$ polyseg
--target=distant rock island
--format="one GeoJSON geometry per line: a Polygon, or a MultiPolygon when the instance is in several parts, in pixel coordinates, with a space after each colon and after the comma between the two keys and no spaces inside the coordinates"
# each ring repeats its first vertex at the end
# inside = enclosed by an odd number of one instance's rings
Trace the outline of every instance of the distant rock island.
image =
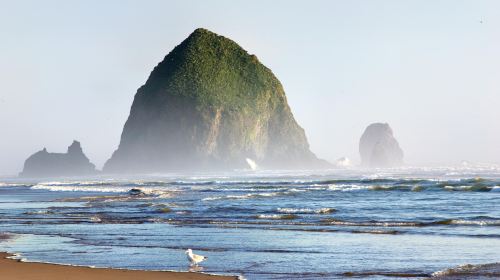
{"type": "Polygon", "coordinates": [[[260,63],[257,57],[248,53],[232,40],[201,28],[195,30],[191,35],[175,48],[155,67],[145,84],[138,89],[122,133],[119,147],[104,166],[103,171],[110,173],[130,172],[134,173],[194,170],[198,171],[215,170],[253,169],[257,166],[266,169],[297,169],[318,168],[330,166],[327,162],[319,159],[311,152],[304,131],[296,122],[289,107],[282,85],[270,70],[260,63]]]}
{"type": "Polygon", "coordinates": [[[394,138],[392,128],[386,123],[373,123],[366,128],[360,140],[359,146],[359,150],[361,157],[362,165],[369,167],[393,167],[403,165],[403,152],[399,145],[398,141],[394,138]]]}
{"type": "Polygon", "coordinates": [[[84,154],[80,144],[78,141],[74,141],[68,148],[67,153],[49,153],[46,148],[32,155],[25,161],[23,170],[19,175],[23,177],[48,177],[71,176],[75,176],[95,174],[96,172],[95,167],[84,154]]]}

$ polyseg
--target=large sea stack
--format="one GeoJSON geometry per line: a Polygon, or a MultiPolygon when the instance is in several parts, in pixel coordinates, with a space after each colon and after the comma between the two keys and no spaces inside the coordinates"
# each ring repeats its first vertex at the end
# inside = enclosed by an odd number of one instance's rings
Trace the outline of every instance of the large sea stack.
{"type": "Polygon", "coordinates": [[[359,150],[363,166],[372,167],[395,167],[403,164],[403,152],[399,145],[398,141],[394,137],[391,127],[386,123],[373,123],[366,128],[360,140],[359,146],[359,150]]]}
{"type": "Polygon", "coordinates": [[[45,148],[42,150],[32,155],[25,161],[23,171],[19,174],[23,177],[49,177],[72,176],[79,176],[95,174],[96,172],[95,167],[84,154],[80,144],[78,141],[74,141],[68,148],[67,153],[49,153],[45,148]]]}
{"type": "Polygon", "coordinates": [[[267,169],[289,169],[326,167],[327,163],[317,158],[310,150],[304,131],[296,122],[288,105],[282,85],[270,70],[260,63],[257,57],[249,54],[237,44],[231,40],[204,29],[196,29],[191,35],[175,48],[155,67],[145,84],[139,88],[135,96],[128,119],[124,126],[119,147],[105,164],[104,171],[109,173],[130,172],[134,173],[149,172],[225,170],[231,170],[258,166],[267,169]]]}

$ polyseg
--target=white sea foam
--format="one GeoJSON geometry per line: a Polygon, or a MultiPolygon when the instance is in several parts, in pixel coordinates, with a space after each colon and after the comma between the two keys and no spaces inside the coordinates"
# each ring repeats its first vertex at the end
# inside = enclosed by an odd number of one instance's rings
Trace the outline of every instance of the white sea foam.
{"type": "Polygon", "coordinates": [[[282,215],[274,214],[263,214],[256,216],[261,219],[279,219],[283,216],[282,215]]]}
{"type": "Polygon", "coordinates": [[[500,225],[500,220],[462,220],[458,219],[460,220],[452,220],[448,223],[450,224],[459,225],[470,225],[489,226],[495,226],[500,225]]]}
{"type": "Polygon", "coordinates": [[[102,220],[99,216],[95,215],[96,216],[92,216],[90,219],[91,223],[92,222],[98,223],[102,221],[102,220]]]}
{"type": "Polygon", "coordinates": [[[0,182],[0,187],[14,187],[23,186],[27,186],[26,184],[14,183],[10,183],[0,182]]]}
{"type": "Polygon", "coordinates": [[[261,214],[256,217],[259,219],[294,219],[299,217],[293,214],[261,214]]]}
{"type": "Polygon", "coordinates": [[[500,192],[500,186],[495,186],[489,191],[492,192],[500,192]]]}
{"type": "Polygon", "coordinates": [[[249,193],[242,195],[235,195],[217,196],[204,198],[202,199],[203,201],[222,200],[226,199],[230,200],[243,199],[257,198],[262,197],[270,197],[274,196],[283,195],[287,193],[285,192],[263,192],[261,193],[249,193]]]}
{"type": "Polygon", "coordinates": [[[353,191],[366,190],[371,188],[372,186],[361,185],[351,184],[333,184],[328,186],[328,190],[335,191],[345,191],[343,192],[349,191],[353,191]]]}
{"type": "Polygon", "coordinates": [[[500,265],[499,263],[491,263],[489,264],[480,264],[476,265],[470,264],[466,264],[460,265],[454,268],[450,268],[435,272],[431,274],[432,278],[443,279],[483,279],[482,275],[487,276],[483,278],[492,279],[499,279],[496,277],[494,277],[499,275],[500,265]]]}
{"type": "Polygon", "coordinates": [[[206,190],[220,191],[223,192],[247,192],[252,191],[256,192],[267,191],[277,192],[278,191],[284,191],[288,190],[289,191],[293,191],[293,189],[283,188],[285,187],[271,188],[246,188],[237,187],[233,188],[207,188],[206,190]]]}
{"type": "Polygon", "coordinates": [[[366,227],[364,226],[381,227],[409,227],[420,226],[421,224],[417,222],[408,222],[400,221],[402,222],[394,221],[395,222],[390,221],[386,222],[382,221],[371,221],[363,222],[345,221],[339,220],[329,219],[326,221],[324,221],[328,224],[334,225],[351,226],[361,226],[366,227]]]}
{"type": "Polygon", "coordinates": [[[489,188],[485,186],[469,185],[451,186],[448,185],[444,187],[445,190],[452,191],[475,191],[486,190],[490,190],[489,188]]]}
{"type": "Polygon", "coordinates": [[[326,214],[331,213],[337,211],[333,208],[321,208],[317,209],[305,208],[279,208],[276,210],[280,213],[299,214],[326,214]]]}
{"type": "Polygon", "coordinates": [[[60,186],[87,186],[106,185],[111,185],[111,182],[107,181],[78,181],[74,182],[70,181],[53,181],[49,182],[45,182],[39,184],[41,185],[45,185],[60,186]]]}
{"type": "Polygon", "coordinates": [[[49,210],[37,210],[35,211],[30,211],[25,213],[25,214],[30,215],[44,215],[53,214],[53,212],[49,210]]]}
{"type": "Polygon", "coordinates": [[[288,189],[288,191],[293,192],[304,192],[311,191],[320,190],[317,188],[290,188],[292,189],[288,189]]]}
{"type": "Polygon", "coordinates": [[[132,189],[139,189],[143,194],[155,196],[161,198],[166,198],[171,197],[171,193],[179,190],[171,188],[166,189],[163,187],[142,187],[120,186],[105,186],[99,185],[72,183],[74,184],[55,182],[51,182],[49,183],[42,183],[32,186],[31,189],[40,190],[46,190],[56,192],[87,192],[110,193],[128,193],[132,189]]]}
{"type": "Polygon", "coordinates": [[[91,186],[68,185],[57,185],[37,184],[39,185],[32,186],[31,189],[40,190],[47,190],[57,192],[57,191],[70,192],[95,192],[116,193],[126,193],[132,188],[128,187],[119,187],[117,186],[113,187],[91,186]]]}

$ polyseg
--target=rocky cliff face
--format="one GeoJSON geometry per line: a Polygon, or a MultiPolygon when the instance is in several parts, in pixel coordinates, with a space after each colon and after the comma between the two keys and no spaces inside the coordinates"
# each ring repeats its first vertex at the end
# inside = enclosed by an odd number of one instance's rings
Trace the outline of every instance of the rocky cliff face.
{"type": "Polygon", "coordinates": [[[78,141],[74,141],[68,148],[67,153],[49,153],[45,148],[42,150],[32,155],[25,161],[23,170],[19,175],[23,177],[47,177],[70,176],[90,175],[96,173],[95,167],[84,154],[80,144],[78,141]]]}
{"type": "Polygon", "coordinates": [[[363,166],[374,167],[391,167],[403,165],[403,152],[399,145],[398,141],[394,138],[392,129],[390,127],[388,123],[375,123],[368,126],[361,137],[359,145],[359,150],[363,166]]]}
{"type": "Polygon", "coordinates": [[[123,130],[119,147],[104,166],[104,172],[159,172],[181,170],[207,170],[248,168],[248,158],[262,168],[314,168],[326,166],[326,162],[318,159],[310,150],[304,131],[296,122],[287,103],[283,87],[270,70],[260,63],[256,56],[248,53],[233,41],[204,29],[197,29],[190,36],[174,49],[155,67],[147,81],[136,93],[128,119],[123,130]]]}

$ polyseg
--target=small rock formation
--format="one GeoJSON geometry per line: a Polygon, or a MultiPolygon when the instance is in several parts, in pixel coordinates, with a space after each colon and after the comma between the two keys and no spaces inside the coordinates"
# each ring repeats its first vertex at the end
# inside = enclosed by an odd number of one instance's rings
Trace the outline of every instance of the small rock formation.
{"type": "Polygon", "coordinates": [[[128,193],[129,195],[134,196],[144,196],[145,194],[141,189],[133,188],[128,191],[128,193]]]}
{"type": "Polygon", "coordinates": [[[145,84],[139,88],[134,98],[129,117],[124,126],[119,147],[105,164],[103,171],[110,173],[140,173],[182,171],[233,170],[257,166],[267,169],[306,169],[328,167],[328,163],[319,159],[310,151],[304,130],[297,124],[288,105],[284,90],[281,84],[271,71],[262,64],[255,55],[249,54],[234,41],[204,29],[199,28],[173,50],[155,67],[145,84]],[[251,165],[246,159],[252,159],[251,165]]]}
{"type": "Polygon", "coordinates": [[[403,165],[403,152],[393,134],[393,132],[388,123],[373,123],[366,128],[360,140],[359,146],[359,150],[361,157],[362,165],[369,167],[393,167],[403,165]]]}
{"type": "Polygon", "coordinates": [[[90,162],[83,152],[80,144],[78,141],[74,141],[68,148],[67,153],[51,153],[47,152],[46,148],[32,155],[25,161],[23,170],[20,174],[21,177],[47,177],[70,176],[75,176],[96,174],[95,165],[90,162]]]}

